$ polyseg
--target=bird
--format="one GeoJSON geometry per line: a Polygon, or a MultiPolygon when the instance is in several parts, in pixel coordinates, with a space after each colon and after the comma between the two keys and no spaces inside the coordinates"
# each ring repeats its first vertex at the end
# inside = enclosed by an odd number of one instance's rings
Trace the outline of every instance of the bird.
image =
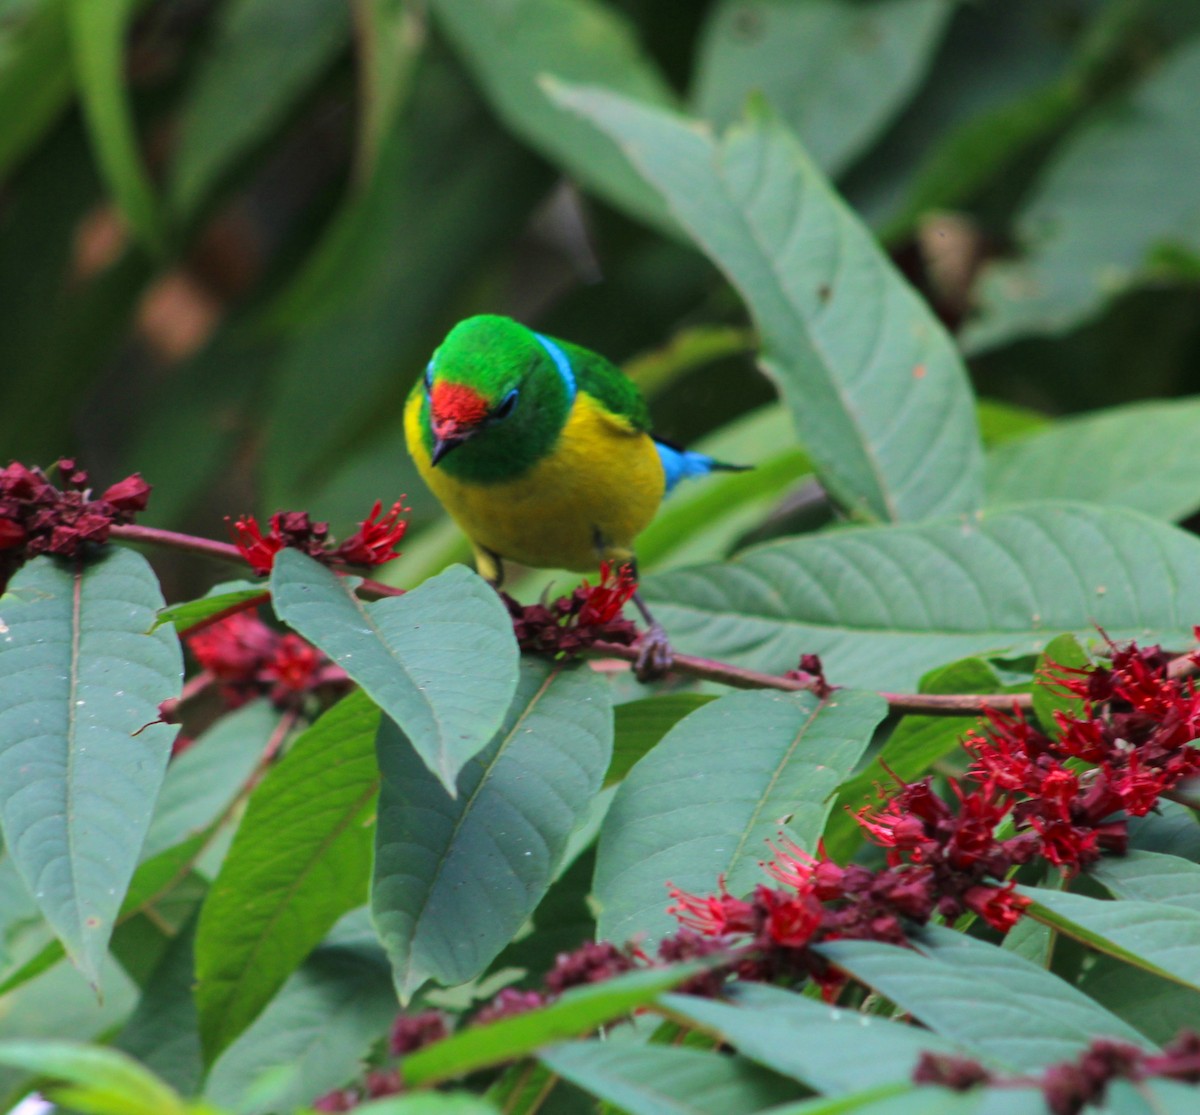
{"type": "MultiPolygon", "coordinates": [[[[420,475],[470,541],[479,573],[499,590],[506,560],[534,567],[590,572],[605,564],[628,567],[636,580],[635,538],[652,520],[665,494],[685,478],[743,469],[653,436],[648,408],[637,386],[606,358],[584,347],[540,333],[509,317],[486,313],[459,321],[439,345],[406,401],[404,423],[407,447],[420,475]]],[[[647,625],[636,665],[638,675],[647,679],[665,674],[673,660],[669,640],[637,592],[633,598],[647,625]]]]}

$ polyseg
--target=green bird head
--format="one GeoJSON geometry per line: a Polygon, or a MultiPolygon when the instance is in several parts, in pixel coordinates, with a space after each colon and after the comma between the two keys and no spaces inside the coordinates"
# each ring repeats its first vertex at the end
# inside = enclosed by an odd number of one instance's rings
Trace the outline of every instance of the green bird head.
{"type": "Polygon", "coordinates": [[[425,433],[432,463],[462,478],[482,481],[512,479],[553,449],[573,402],[575,388],[569,360],[558,345],[509,318],[494,314],[468,318],[454,327],[429,361],[420,390],[424,390],[425,433]]]}

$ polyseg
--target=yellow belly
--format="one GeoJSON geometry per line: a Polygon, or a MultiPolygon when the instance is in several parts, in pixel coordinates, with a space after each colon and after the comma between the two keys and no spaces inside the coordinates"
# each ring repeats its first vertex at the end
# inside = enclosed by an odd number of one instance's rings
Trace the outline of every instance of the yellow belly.
{"type": "MultiPolygon", "coordinates": [[[[476,547],[521,564],[586,572],[595,570],[601,560],[623,561],[632,557],[634,539],[652,519],[664,494],[664,472],[651,437],[627,428],[601,410],[587,394],[579,394],[554,452],[517,480],[484,485],[462,481],[431,465],[420,430],[421,399],[414,394],[405,411],[407,445],[423,479],[476,547]]],[[[485,555],[481,555],[481,572],[491,577],[485,555]]]]}

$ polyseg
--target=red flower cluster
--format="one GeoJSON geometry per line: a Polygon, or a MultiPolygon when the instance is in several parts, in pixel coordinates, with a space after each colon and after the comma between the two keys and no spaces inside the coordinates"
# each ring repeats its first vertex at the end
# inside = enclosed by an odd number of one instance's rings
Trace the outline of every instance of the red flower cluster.
{"type": "Polygon", "coordinates": [[[1161,649],[1110,646],[1111,666],[1080,670],[1059,669],[1042,681],[1084,699],[1084,714],[1078,717],[1056,712],[1057,739],[1039,730],[1021,715],[989,712],[986,731],[969,733],[963,744],[974,755],[970,776],[984,786],[986,792],[1005,797],[1017,830],[1031,833],[1036,853],[1070,873],[1086,866],[1105,852],[1123,853],[1127,842],[1125,815],[1145,816],[1165,792],[1200,773],[1200,751],[1190,744],[1200,736],[1200,698],[1191,679],[1171,678],[1161,649]]]}
{"type": "Polygon", "coordinates": [[[15,462],[0,471],[0,589],[25,559],[45,553],[66,557],[78,555],[86,544],[107,542],[112,524],[131,522],[135,514],[145,509],[151,488],[137,473],[111,486],[98,498],[92,498],[86,471],[79,469],[73,459],[62,458],[53,467],[61,478],[61,489],[52,484],[41,470],[15,462]]]}
{"type": "Polygon", "coordinates": [[[600,568],[600,580],[594,587],[586,580],[568,596],[561,597],[548,606],[545,602],[524,606],[505,593],[502,597],[512,617],[518,643],[522,650],[542,654],[571,656],[600,640],[629,646],[638,638],[635,625],[622,617],[621,612],[636,590],[638,584],[629,565],[615,567],[604,561],[600,568]]]}
{"type": "Polygon", "coordinates": [[[252,516],[242,516],[231,527],[236,546],[255,571],[261,575],[270,573],[276,553],[285,548],[296,549],[326,564],[368,566],[379,566],[399,556],[395,549],[404,536],[408,523],[399,517],[408,509],[398,502],[381,519],[382,503],[377,500],[367,518],[361,522],[357,531],[336,547],[330,547],[328,523],[312,522],[307,512],[278,512],[270,517],[270,530],[265,534],[252,516]]]}
{"type": "Polygon", "coordinates": [[[345,672],[296,634],[275,632],[251,612],[238,612],[185,638],[199,665],[217,679],[223,697],[229,707],[237,707],[258,696],[267,695],[278,707],[294,707],[308,694],[322,687],[330,687],[339,693],[350,686],[345,672]]]}
{"type": "Polygon", "coordinates": [[[1132,1045],[1108,1039],[1097,1039],[1075,1060],[1049,1066],[1039,1078],[998,1078],[984,1066],[969,1058],[931,1053],[923,1054],[913,1073],[913,1083],[940,1086],[962,1091],[984,1084],[1039,1087],[1043,1091],[1048,1109],[1053,1115],[1077,1115],[1090,1104],[1101,1104],[1111,1081],[1122,1079],[1136,1082],[1154,1078],[1169,1079],[1191,1084],[1200,1084],[1200,1033],[1183,1031],[1157,1055],[1132,1045]]]}

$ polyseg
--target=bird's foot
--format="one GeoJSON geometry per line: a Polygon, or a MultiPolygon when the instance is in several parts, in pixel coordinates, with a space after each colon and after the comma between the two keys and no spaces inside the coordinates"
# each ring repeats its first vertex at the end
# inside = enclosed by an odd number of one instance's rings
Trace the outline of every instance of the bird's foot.
{"type": "Polygon", "coordinates": [[[642,635],[638,643],[638,655],[634,664],[634,673],[638,680],[643,683],[660,680],[670,671],[674,660],[674,653],[665,630],[658,622],[652,622],[642,635]]]}

